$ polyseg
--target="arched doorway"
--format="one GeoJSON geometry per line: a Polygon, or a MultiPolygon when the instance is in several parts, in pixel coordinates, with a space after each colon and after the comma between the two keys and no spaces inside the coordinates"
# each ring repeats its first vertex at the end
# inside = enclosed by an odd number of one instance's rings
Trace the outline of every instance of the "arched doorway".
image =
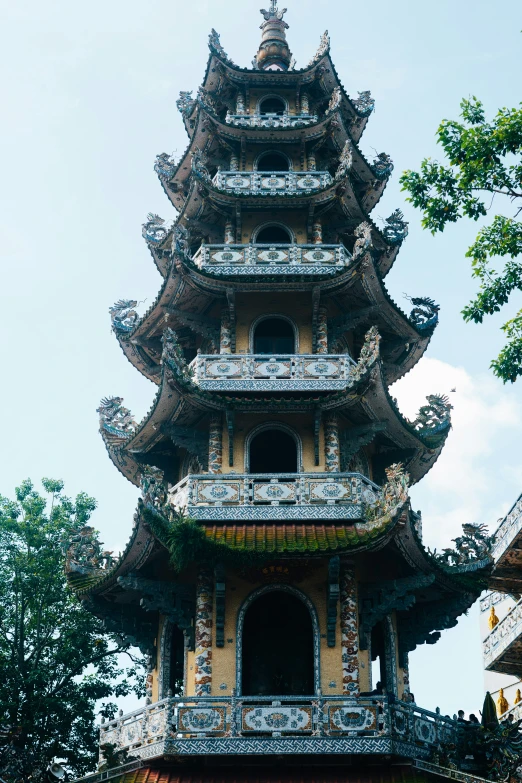
{"type": "Polygon", "coordinates": [[[291,593],[276,589],[255,599],[247,609],[244,619],[242,637],[242,672],[241,693],[246,696],[309,696],[315,694],[314,671],[315,646],[314,641],[314,628],[310,611],[301,599],[291,593]]]}
{"type": "Polygon", "coordinates": [[[295,334],[292,323],[284,318],[276,317],[269,317],[262,320],[255,326],[253,338],[253,350],[254,354],[275,355],[288,354],[292,354],[296,353],[295,334]]]}
{"type": "Polygon", "coordinates": [[[290,169],[290,164],[288,158],[281,153],[275,152],[267,152],[260,157],[257,164],[257,171],[264,172],[288,172],[290,169]]]}
{"type": "Polygon", "coordinates": [[[269,96],[261,100],[259,108],[261,114],[274,114],[280,116],[284,115],[286,109],[286,105],[285,101],[281,98],[274,96],[269,96]]]}
{"type": "Polygon", "coordinates": [[[264,429],[251,439],[249,449],[249,472],[253,474],[276,473],[294,474],[299,472],[299,459],[297,443],[291,434],[281,429],[264,429]]]}
{"type": "Polygon", "coordinates": [[[282,226],[277,224],[266,226],[259,231],[254,242],[257,244],[268,244],[272,245],[277,244],[292,244],[292,237],[289,230],[282,226]]]}
{"type": "Polygon", "coordinates": [[[175,696],[182,696],[184,689],[185,640],[183,631],[172,622],[166,621],[163,631],[160,650],[159,673],[159,698],[162,699],[166,698],[170,692],[175,696]]]}

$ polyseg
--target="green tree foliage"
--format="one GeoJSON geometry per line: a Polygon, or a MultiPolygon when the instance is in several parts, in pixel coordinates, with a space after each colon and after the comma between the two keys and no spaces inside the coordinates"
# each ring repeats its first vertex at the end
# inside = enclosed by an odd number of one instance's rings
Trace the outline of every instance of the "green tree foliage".
{"type": "Polygon", "coordinates": [[[63,482],[43,479],[44,495],[37,493],[28,479],[16,491],[16,500],[0,497],[0,724],[9,728],[0,753],[0,777],[9,783],[39,780],[33,770],[44,769],[53,758],[64,760],[73,774],[82,774],[96,768],[98,739],[95,724],[97,702],[101,704],[100,715],[112,718],[117,707],[108,700],[134,692],[143,696],[143,679],[140,660],[133,656],[126,641],[104,632],[102,621],[87,612],[68,589],[64,573],[63,547],[73,530],[86,523],[97,505],[94,499],[81,492],[74,501],[62,494],[63,482]],[[129,657],[129,669],[121,669],[122,653],[129,657]]]}
{"type": "MultiPolygon", "coordinates": [[[[491,122],[487,120],[482,103],[475,98],[461,102],[461,121],[443,120],[437,132],[437,138],[444,151],[447,165],[426,158],[422,163],[420,172],[406,171],[400,180],[412,204],[423,211],[422,226],[436,233],[465,216],[475,220],[486,217],[494,207],[501,206],[503,214],[496,214],[491,221],[481,229],[466,255],[471,259],[473,276],[479,280],[479,293],[463,311],[464,320],[481,323],[486,315],[500,311],[514,291],[522,290],[522,223],[517,219],[522,210],[522,108],[501,109],[491,122]]],[[[502,327],[507,341],[499,355],[491,364],[494,373],[505,382],[514,382],[522,373],[522,309],[502,327]]]]}

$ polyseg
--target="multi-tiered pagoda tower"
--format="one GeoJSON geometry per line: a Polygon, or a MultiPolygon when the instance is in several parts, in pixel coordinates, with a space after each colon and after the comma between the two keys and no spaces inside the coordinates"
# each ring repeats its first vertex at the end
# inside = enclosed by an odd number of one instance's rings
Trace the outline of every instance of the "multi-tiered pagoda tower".
{"type": "Polygon", "coordinates": [[[307,68],[295,69],[287,41],[284,14],[273,1],[263,17],[261,45],[251,68],[239,68],[226,55],[214,30],[204,81],[196,96],[182,92],[178,104],[190,141],[180,161],[159,154],[155,168],[166,195],[179,215],[173,224],[151,214],[142,232],[164,283],[155,302],[142,318],[133,309],[135,302],[121,301],[111,309],[113,329],[128,360],[159,387],[148,416],[137,425],[120,398],[106,398],[100,407],[101,433],[112,461],[143,493],[128,546],[116,563],[102,553],[90,529],[80,531],[67,556],[70,582],[89,609],[105,619],[108,629],[126,635],[149,656],[148,699],[144,709],[102,725],[101,744],[111,744],[135,757],[122,781],[177,780],[181,773],[204,780],[289,779],[424,779],[432,761],[448,760],[459,729],[456,721],[417,707],[410,692],[408,657],[418,644],[432,643],[472,604],[481,588],[474,575],[487,563],[472,547],[458,564],[438,561],[422,545],[420,516],[409,508],[408,483],[417,483],[436,462],[451,426],[446,398],[431,396],[413,423],[402,416],[388,389],[414,366],[427,348],[438,320],[438,308],[430,299],[416,299],[409,317],[391,300],[384,283],[408,230],[399,209],[380,228],[370,217],[394,168],[388,154],[369,162],[358,145],[375,103],[367,91],[349,99],[332,64],[328,33],[307,68]]]}

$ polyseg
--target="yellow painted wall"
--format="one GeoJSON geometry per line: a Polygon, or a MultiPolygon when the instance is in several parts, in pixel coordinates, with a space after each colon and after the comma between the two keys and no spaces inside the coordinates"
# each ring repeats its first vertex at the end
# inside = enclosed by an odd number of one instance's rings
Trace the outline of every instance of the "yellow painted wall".
{"type": "Polygon", "coordinates": [[[308,238],[306,224],[306,219],[302,211],[300,212],[289,210],[280,211],[272,210],[273,211],[253,212],[247,212],[242,214],[242,242],[246,244],[252,241],[252,236],[255,229],[262,225],[272,222],[282,223],[287,226],[294,232],[298,244],[307,244],[308,238]]]}
{"type": "Polygon", "coordinates": [[[312,353],[312,299],[308,293],[293,292],[291,296],[283,293],[260,293],[253,296],[246,294],[239,294],[236,299],[236,311],[237,315],[236,330],[236,353],[250,353],[249,336],[250,328],[255,320],[260,316],[270,314],[285,315],[293,320],[299,332],[299,353],[312,353]]]}

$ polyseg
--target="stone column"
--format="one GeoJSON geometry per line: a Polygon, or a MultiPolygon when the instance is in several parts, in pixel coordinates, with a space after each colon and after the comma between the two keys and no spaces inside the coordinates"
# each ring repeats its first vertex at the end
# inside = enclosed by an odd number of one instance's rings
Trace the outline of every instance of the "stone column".
{"type": "Polygon", "coordinates": [[[225,225],[224,243],[228,245],[234,244],[235,234],[233,224],[231,221],[227,221],[225,225]]]}
{"type": "Polygon", "coordinates": [[[312,230],[312,241],[314,245],[319,245],[323,243],[322,225],[321,221],[317,220],[319,221],[314,222],[312,230]]]}
{"type": "Polygon", "coordinates": [[[324,424],[325,450],[325,470],[332,473],[340,471],[340,451],[339,442],[338,421],[335,415],[330,414],[326,418],[324,424]]]}
{"type": "Polygon", "coordinates": [[[239,159],[236,154],[232,154],[230,161],[230,171],[234,172],[239,171],[239,159]]]}
{"type": "Polygon", "coordinates": [[[328,326],[327,309],[324,307],[319,307],[317,316],[316,335],[316,354],[328,354],[328,326]]]}
{"type": "Polygon", "coordinates": [[[308,171],[316,171],[316,161],[315,152],[311,151],[310,150],[307,157],[308,171]]]}
{"type": "Polygon", "coordinates": [[[406,702],[410,702],[410,690],[409,667],[409,658],[408,653],[403,653],[403,661],[402,659],[403,667],[402,666],[403,674],[403,693],[402,700],[406,702]]]}
{"type": "Polygon", "coordinates": [[[222,473],[223,456],[222,435],[223,433],[222,418],[221,414],[211,416],[209,434],[209,460],[208,465],[210,474],[218,474],[222,473]]]}
{"type": "Polygon", "coordinates": [[[207,567],[201,567],[198,573],[196,588],[195,648],[195,696],[211,696],[212,684],[212,622],[213,600],[213,583],[211,570],[207,567]]]}
{"type": "Polygon", "coordinates": [[[238,92],[236,100],[236,114],[239,115],[244,115],[245,113],[245,101],[244,96],[242,92],[238,92]]]}
{"type": "Polygon", "coordinates": [[[352,566],[346,563],[341,563],[341,610],[340,614],[343,680],[343,694],[354,696],[359,695],[358,630],[357,586],[352,566]]]}
{"type": "Polygon", "coordinates": [[[306,93],[301,96],[301,114],[309,114],[309,97],[306,93]]]}
{"type": "Polygon", "coordinates": [[[232,353],[232,336],[230,318],[228,309],[223,309],[221,315],[220,345],[220,354],[224,355],[232,353]]]}

